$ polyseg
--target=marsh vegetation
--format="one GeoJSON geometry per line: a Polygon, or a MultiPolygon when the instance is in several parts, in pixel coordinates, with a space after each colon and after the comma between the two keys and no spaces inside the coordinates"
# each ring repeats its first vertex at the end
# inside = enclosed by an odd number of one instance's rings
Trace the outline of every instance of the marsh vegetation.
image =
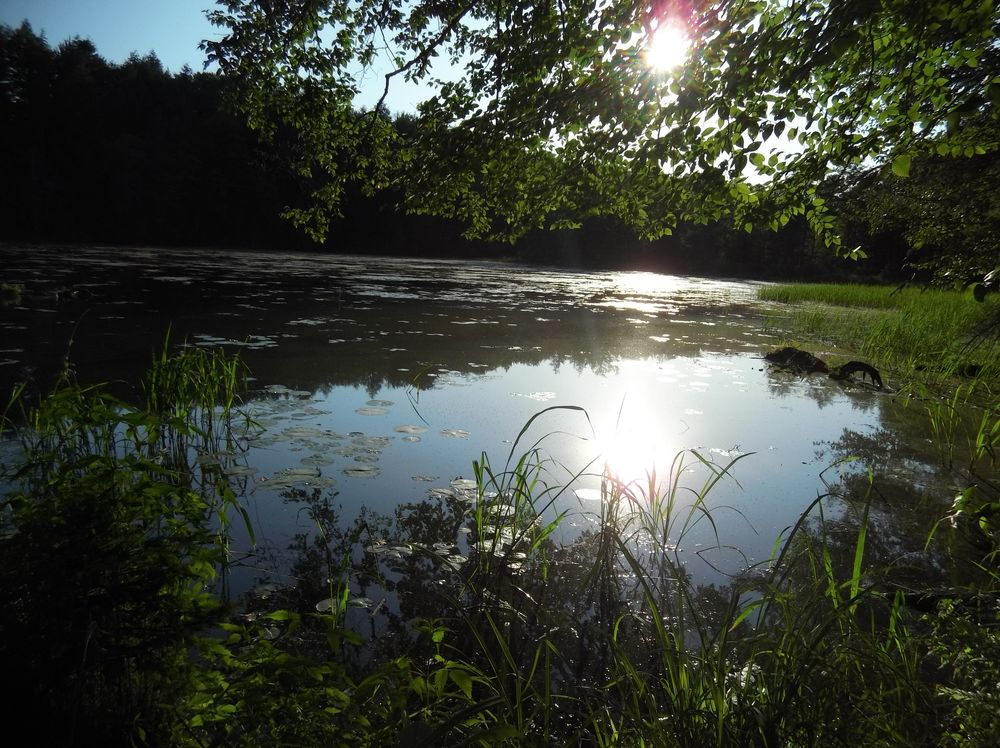
{"type": "MultiPolygon", "coordinates": [[[[264,429],[252,418],[244,366],[216,348],[191,347],[158,355],[132,403],[66,376],[35,404],[17,392],[6,410],[1,582],[11,593],[2,620],[10,678],[23,685],[15,710],[39,737],[83,744],[214,745],[502,744],[677,745],[990,745],[997,727],[997,491],[997,412],[931,393],[910,396],[962,491],[919,514],[928,554],[884,552],[897,535],[886,526],[904,521],[890,510],[907,478],[882,473],[907,445],[845,434],[836,459],[861,459],[866,470],[841,474],[782,531],[769,539],[771,554],[706,581],[693,559],[719,564],[714,553],[731,545],[723,518],[734,510],[713,500],[755,456],[682,450],[663,469],[626,477],[600,461],[568,464],[551,418],[589,418],[580,407],[540,408],[501,455],[477,456],[470,478],[388,511],[362,509],[347,518],[333,491],[290,478],[282,493],[309,525],[293,538],[295,584],[267,584],[235,597],[227,589],[227,571],[242,561],[232,538],[254,534],[241,471],[228,469],[264,429]],[[596,489],[574,491],[584,477],[596,480],[596,489]]],[[[993,385],[989,358],[982,371],[957,387],[980,396],[993,385]]],[[[940,387],[940,373],[911,352],[907,371],[927,371],[940,387]]],[[[894,359],[863,349],[899,383],[894,359]]]]}

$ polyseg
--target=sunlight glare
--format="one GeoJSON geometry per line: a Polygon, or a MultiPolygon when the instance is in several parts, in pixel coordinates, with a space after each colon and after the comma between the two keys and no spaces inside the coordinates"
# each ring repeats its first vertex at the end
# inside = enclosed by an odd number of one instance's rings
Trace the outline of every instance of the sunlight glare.
{"type": "Polygon", "coordinates": [[[639,417],[627,418],[628,422],[609,432],[599,442],[600,448],[606,474],[623,485],[644,491],[648,486],[649,481],[654,472],[661,477],[668,466],[672,455],[669,451],[669,445],[657,425],[652,419],[639,417]],[[663,464],[666,459],[667,465],[663,464]]]}
{"type": "Polygon", "coordinates": [[[654,32],[646,51],[647,64],[652,68],[662,71],[670,71],[680,66],[686,61],[690,45],[690,40],[684,28],[676,22],[664,21],[654,32]]]}

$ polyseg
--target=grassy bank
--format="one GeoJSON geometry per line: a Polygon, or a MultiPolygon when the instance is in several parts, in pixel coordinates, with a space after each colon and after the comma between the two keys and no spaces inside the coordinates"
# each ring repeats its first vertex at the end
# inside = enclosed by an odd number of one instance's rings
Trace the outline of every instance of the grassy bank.
{"type": "Polygon", "coordinates": [[[954,377],[975,378],[984,383],[1000,383],[1000,342],[987,334],[989,325],[1000,313],[1000,298],[994,295],[981,302],[974,301],[971,294],[956,291],[853,284],[782,284],[762,287],[758,294],[761,301],[776,302],[779,307],[771,309],[771,324],[795,339],[805,341],[816,340],[842,347],[907,381],[917,379],[938,385],[954,377]]]}
{"type": "Polygon", "coordinates": [[[476,480],[445,498],[400,507],[392,518],[363,514],[351,524],[338,522],[329,494],[300,497],[317,532],[302,538],[298,585],[230,608],[218,591],[228,563],[228,527],[247,517],[224,469],[203,455],[237,455],[247,442],[239,410],[240,366],[220,354],[189,351],[157,361],[146,381],[147,401],[137,407],[67,382],[5,430],[18,446],[4,461],[5,494],[0,505],[0,579],[6,604],[0,617],[8,681],[20,689],[12,721],[44,744],[191,746],[463,745],[722,746],[991,745],[999,725],[1000,640],[996,632],[996,529],[990,517],[956,505],[952,518],[979,546],[976,589],[952,595],[900,586],[894,569],[872,556],[874,496],[865,480],[836,498],[855,520],[828,522],[830,496],[820,497],[776,543],[773,557],[716,585],[699,584],[687,573],[684,554],[701,553],[688,539],[695,527],[713,526],[712,491],[731,476],[735,463],[716,464],[694,451],[679,454],[669,474],[626,485],[604,474],[597,510],[551,516],[572,480],[540,441],[524,445],[527,425],[501,466],[484,454],[475,465],[476,480]],[[558,523],[585,519],[586,530],[566,545],[553,540],[558,523]],[[397,598],[396,609],[371,603],[377,592],[397,598]]]}

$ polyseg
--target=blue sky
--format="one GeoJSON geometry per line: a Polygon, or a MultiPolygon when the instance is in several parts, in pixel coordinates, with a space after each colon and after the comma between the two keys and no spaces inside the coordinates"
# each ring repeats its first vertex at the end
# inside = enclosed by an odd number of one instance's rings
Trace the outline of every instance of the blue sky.
{"type": "MultiPolygon", "coordinates": [[[[122,63],[133,51],[143,56],[153,50],[167,70],[177,74],[186,63],[196,72],[203,70],[205,55],[198,47],[202,40],[222,38],[221,30],[210,24],[204,15],[204,10],[216,8],[214,0],[0,0],[0,23],[16,27],[26,19],[36,33],[43,33],[50,46],[55,48],[62,42],[75,36],[91,39],[101,57],[113,63],[122,63]]],[[[424,91],[419,87],[396,80],[386,102],[391,111],[413,110],[424,91]]],[[[384,81],[380,75],[388,69],[382,64],[382,69],[369,72],[364,79],[364,90],[354,103],[359,106],[372,106],[381,94],[384,81]]]]}
{"type": "Polygon", "coordinates": [[[51,47],[75,36],[89,38],[95,45],[99,54],[111,62],[122,63],[133,51],[143,55],[153,50],[167,69],[176,73],[186,64],[196,71],[202,70],[205,55],[197,47],[203,39],[220,37],[219,31],[206,20],[204,10],[214,7],[213,0],[0,0],[0,23],[18,27],[23,19],[28,21],[36,33],[43,33],[51,47]]]}

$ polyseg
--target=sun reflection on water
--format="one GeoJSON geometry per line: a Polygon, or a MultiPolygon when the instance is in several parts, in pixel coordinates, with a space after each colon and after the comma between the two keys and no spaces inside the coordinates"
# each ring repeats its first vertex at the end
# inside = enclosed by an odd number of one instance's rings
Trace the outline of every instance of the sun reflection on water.
{"type": "Polygon", "coordinates": [[[662,423],[651,412],[643,412],[638,405],[621,412],[612,426],[598,432],[598,445],[605,477],[622,488],[633,493],[648,494],[652,489],[654,493],[663,476],[667,475],[676,450],[676,444],[664,431],[662,423]]]}

